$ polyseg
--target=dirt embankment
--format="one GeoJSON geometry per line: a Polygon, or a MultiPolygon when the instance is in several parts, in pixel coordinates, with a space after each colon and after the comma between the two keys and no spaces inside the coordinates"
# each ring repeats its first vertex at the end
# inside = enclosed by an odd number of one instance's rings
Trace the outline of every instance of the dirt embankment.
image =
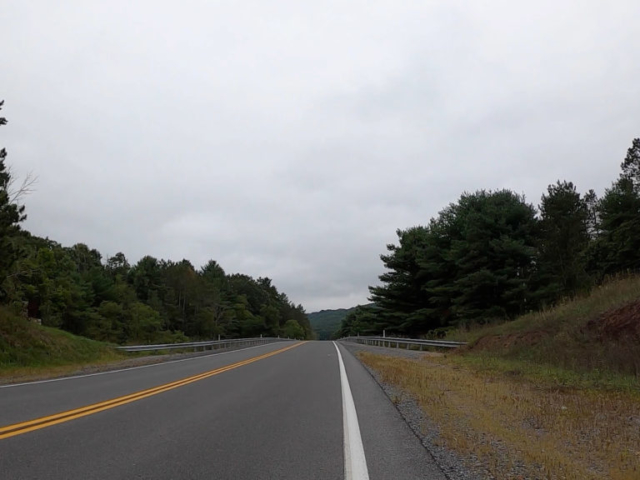
{"type": "MultiPolygon", "coordinates": [[[[624,344],[640,342],[640,301],[636,301],[615,309],[610,310],[587,322],[575,332],[586,336],[599,343],[620,343],[624,344]]],[[[468,348],[475,351],[490,351],[494,350],[501,351],[510,350],[517,347],[535,346],[546,341],[558,333],[546,330],[532,331],[494,335],[488,335],[481,338],[468,348]]]]}
{"type": "Polygon", "coordinates": [[[489,350],[507,350],[517,346],[529,346],[537,344],[550,336],[550,333],[545,331],[534,331],[532,332],[528,332],[499,335],[488,335],[479,339],[476,343],[471,345],[469,348],[476,351],[489,350]]]}
{"type": "Polygon", "coordinates": [[[596,334],[599,340],[604,341],[640,342],[640,300],[607,312],[596,319],[592,320],[587,323],[587,330],[596,334]]]}

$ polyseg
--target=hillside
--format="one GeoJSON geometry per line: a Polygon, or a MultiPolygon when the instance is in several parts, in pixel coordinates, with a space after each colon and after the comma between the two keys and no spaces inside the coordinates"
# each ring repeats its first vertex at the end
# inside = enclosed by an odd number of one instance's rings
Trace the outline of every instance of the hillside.
{"type": "Polygon", "coordinates": [[[358,307],[354,307],[347,309],[321,310],[321,311],[308,314],[308,317],[312,328],[316,333],[319,340],[326,340],[331,339],[332,335],[339,329],[342,321],[348,314],[354,311],[358,307]]]}
{"type": "Polygon", "coordinates": [[[102,362],[124,358],[121,354],[107,344],[76,336],[58,329],[37,325],[11,312],[9,308],[0,307],[0,375],[8,373],[14,375],[24,373],[25,370],[51,368],[102,362]]]}
{"type": "Polygon", "coordinates": [[[615,279],[593,289],[591,293],[543,311],[526,315],[511,322],[452,332],[447,338],[469,341],[469,345],[453,352],[421,354],[412,358],[404,351],[397,355],[380,354],[380,349],[366,349],[358,356],[384,383],[392,386],[395,398],[412,397],[421,407],[425,422],[436,426],[439,444],[457,452],[461,458],[473,458],[473,465],[484,465],[478,478],[562,478],[568,480],[636,480],[640,469],[640,430],[637,423],[640,418],[640,276],[615,279]]]}
{"type": "Polygon", "coordinates": [[[612,374],[638,378],[640,374],[640,276],[613,280],[593,290],[590,295],[566,302],[555,308],[523,316],[514,321],[464,332],[460,331],[452,333],[449,338],[470,341],[470,346],[460,352],[464,357],[476,358],[484,362],[488,360],[497,368],[524,369],[551,367],[567,374],[611,380],[612,374]]]}

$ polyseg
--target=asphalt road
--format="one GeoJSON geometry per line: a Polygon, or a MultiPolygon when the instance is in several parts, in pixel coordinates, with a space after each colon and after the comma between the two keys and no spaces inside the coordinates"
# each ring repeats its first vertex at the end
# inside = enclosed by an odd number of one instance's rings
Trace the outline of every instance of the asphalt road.
{"type": "Polygon", "coordinates": [[[237,351],[116,372],[0,388],[0,480],[47,479],[81,480],[100,479],[227,479],[232,480],[305,479],[387,480],[446,479],[372,377],[344,347],[339,347],[346,378],[341,377],[339,354],[333,342],[283,342],[237,351]]]}

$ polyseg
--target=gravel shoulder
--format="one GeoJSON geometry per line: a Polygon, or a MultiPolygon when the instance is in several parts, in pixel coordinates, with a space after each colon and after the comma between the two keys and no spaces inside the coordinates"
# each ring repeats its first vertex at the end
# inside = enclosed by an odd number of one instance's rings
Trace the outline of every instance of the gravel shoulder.
{"type": "MultiPolygon", "coordinates": [[[[449,480],[484,480],[493,478],[486,470],[480,461],[474,458],[465,459],[455,452],[446,448],[440,438],[438,425],[429,418],[411,396],[395,387],[382,381],[379,374],[374,370],[363,364],[395,406],[415,434],[419,439],[449,480]]],[[[365,351],[376,354],[413,359],[419,359],[425,356],[440,356],[438,352],[423,352],[400,349],[392,349],[345,342],[341,344],[356,357],[358,352],[365,351]]]]}

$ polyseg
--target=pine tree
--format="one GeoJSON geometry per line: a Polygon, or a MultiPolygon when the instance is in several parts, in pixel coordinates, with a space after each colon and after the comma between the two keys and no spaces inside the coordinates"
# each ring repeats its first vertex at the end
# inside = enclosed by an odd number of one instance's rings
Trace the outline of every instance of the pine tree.
{"type": "MultiPolygon", "coordinates": [[[[10,191],[12,176],[5,162],[7,153],[3,147],[0,151],[0,296],[4,296],[4,291],[2,285],[10,273],[11,268],[19,257],[19,249],[17,236],[20,230],[19,224],[26,219],[25,207],[17,204],[10,191]]],[[[0,117],[0,126],[6,125],[7,121],[4,117],[0,117]]],[[[0,111],[2,108],[4,101],[0,101],[0,111]]]]}
{"type": "Polygon", "coordinates": [[[577,191],[572,182],[559,182],[549,186],[546,194],[542,196],[540,207],[540,229],[539,254],[536,267],[536,281],[539,288],[537,295],[539,300],[545,304],[554,302],[562,297],[572,296],[587,286],[589,281],[586,271],[585,253],[590,241],[590,215],[588,204],[577,191]]]}
{"type": "Polygon", "coordinates": [[[493,192],[481,191],[471,194],[463,194],[455,210],[456,235],[453,239],[449,256],[455,262],[456,274],[454,283],[455,293],[452,300],[454,312],[464,324],[473,321],[487,321],[498,318],[513,318],[531,308],[529,290],[536,250],[536,228],[535,209],[524,201],[523,197],[507,190],[493,192]]]}
{"type": "Polygon", "coordinates": [[[622,175],[620,179],[609,188],[599,203],[598,213],[600,218],[601,235],[598,241],[600,255],[599,262],[599,269],[602,275],[609,275],[626,271],[640,271],[640,195],[633,183],[632,178],[622,175]]]}
{"type": "Polygon", "coordinates": [[[425,244],[429,229],[421,226],[417,226],[404,230],[397,230],[399,245],[388,244],[387,249],[389,254],[379,256],[389,271],[379,276],[382,285],[369,287],[371,295],[369,299],[381,308],[380,315],[386,321],[386,328],[399,333],[409,334],[429,330],[428,326],[424,325],[425,315],[424,309],[429,307],[428,296],[423,289],[423,280],[420,276],[420,267],[419,263],[420,253],[425,244]]]}
{"type": "Polygon", "coordinates": [[[622,172],[621,177],[630,180],[636,192],[640,190],[640,138],[636,138],[632,141],[632,145],[628,150],[625,158],[621,165],[622,172]]]}
{"type": "Polygon", "coordinates": [[[611,187],[605,191],[605,195],[597,202],[597,239],[592,245],[589,252],[589,268],[598,281],[602,280],[604,276],[624,272],[635,272],[640,271],[640,139],[635,138],[621,166],[621,173],[617,181],[613,183],[611,187]]]}

